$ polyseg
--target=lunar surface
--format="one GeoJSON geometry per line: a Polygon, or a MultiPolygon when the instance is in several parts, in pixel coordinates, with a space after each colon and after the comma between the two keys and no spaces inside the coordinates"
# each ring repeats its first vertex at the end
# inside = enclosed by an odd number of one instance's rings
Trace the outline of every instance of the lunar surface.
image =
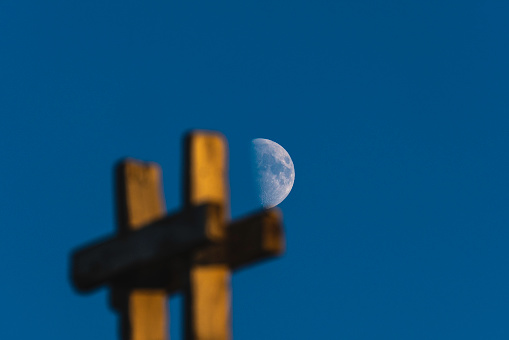
{"type": "Polygon", "coordinates": [[[287,151],[277,143],[267,139],[257,138],[252,141],[253,159],[255,179],[257,186],[260,203],[266,208],[271,208],[281,203],[288,195],[292,189],[295,177],[294,165],[287,151]]]}

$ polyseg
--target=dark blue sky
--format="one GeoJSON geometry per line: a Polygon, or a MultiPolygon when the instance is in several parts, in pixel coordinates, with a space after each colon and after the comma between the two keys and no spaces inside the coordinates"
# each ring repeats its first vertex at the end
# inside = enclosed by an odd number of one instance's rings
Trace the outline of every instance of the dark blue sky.
{"type": "MultiPolygon", "coordinates": [[[[232,213],[234,218],[258,208],[249,170],[249,144],[252,138],[268,138],[282,145],[291,154],[297,174],[293,190],[282,204],[287,234],[286,256],[233,275],[233,331],[235,340],[286,339],[509,339],[509,160],[509,30],[507,1],[201,1],[51,1],[5,0],[0,3],[0,231],[2,339],[117,339],[116,316],[108,309],[106,289],[85,297],[75,294],[68,280],[68,255],[73,247],[114,232],[112,166],[125,155],[162,164],[168,209],[180,207],[181,136],[191,128],[222,130],[230,142],[232,213]]],[[[171,302],[172,322],[180,322],[179,300],[171,302]]]]}

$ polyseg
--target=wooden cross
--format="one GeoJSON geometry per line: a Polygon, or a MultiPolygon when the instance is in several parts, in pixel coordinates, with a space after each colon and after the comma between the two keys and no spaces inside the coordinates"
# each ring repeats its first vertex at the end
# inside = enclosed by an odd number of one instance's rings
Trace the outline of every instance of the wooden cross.
{"type": "Polygon", "coordinates": [[[231,304],[230,273],[249,264],[282,254],[284,247],[284,237],[280,211],[276,209],[266,210],[230,223],[227,142],[220,133],[197,131],[186,135],[184,151],[184,208],[175,214],[167,215],[162,190],[161,170],[157,164],[128,159],[120,163],[116,169],[116,189],[118,232],[115,236],[76,250],[72,253],[71,275],[74,286],[81,292],[87,292],[105,284],[111,287],[111,305],[120,314],[121,340],[168,340],[166,323],[169,318],[166,303],[168,295],[178,292],[184,293],[185,340],[231,340],[231,304]]]}

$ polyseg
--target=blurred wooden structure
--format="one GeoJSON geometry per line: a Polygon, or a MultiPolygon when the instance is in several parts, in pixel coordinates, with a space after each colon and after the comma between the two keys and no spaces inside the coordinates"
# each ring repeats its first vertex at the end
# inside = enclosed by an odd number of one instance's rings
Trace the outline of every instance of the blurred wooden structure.
{"type": "Polygon", "coordinates": [[[231,272],[246,265],[279,255],[284,251],[284,237],[280,211],[276,209],[264,210],[238,221],[230,222],[227,143],[221,133],[198,131],[186,135],[184,146],[184,202],[182,210],[174,214],[167,215],[163,194],[161,170],[157,164],[128,159],[118,164],[115,172],[118,230],[115,236],[75,250],[71,258],[71,275],[74,286],[81,292],[87,292],[104,284],[111,286],[111,304],[120,316],[121,340],[165,340],[170,338],[167,333],[169,317],[166,300],[169,294],[181,291],[184,295],[185,340],[231,340],[231,297],[230,280],[231,272]]]}

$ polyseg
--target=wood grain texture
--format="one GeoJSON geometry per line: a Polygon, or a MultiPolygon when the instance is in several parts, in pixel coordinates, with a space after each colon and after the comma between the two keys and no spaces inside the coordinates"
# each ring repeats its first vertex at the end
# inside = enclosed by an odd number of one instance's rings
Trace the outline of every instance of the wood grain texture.
{"type": "MultiPolygon", "coordinates": [[[[229,267],[226,263],[206,264],[197,264],[192,258],[184,279],[185,286],[184,293],[185,315],[185,340],[231,340],[230,275],[229,267]]],[[[186,207],[206,202],[216,203],[222,207],[224,227],[230,219],[229,201],[228,164],[228,153],[226,139],[220,133],[196,131],[187,135],[185,140],[184,199],[186,207]]],[[[216,245],[218,250],[224,249],[223,245],[216,245]]],[[[194,256],[200,258],[200,251],[194,256]]]]}
{"type": "MultiPolygon", "coordinates": [[[[116,167],[116,191],[118,228],[119,234],[126,233],[130,230],[139,229],[153,221],[159,219],[165,215],[166,211],[162,188],[161,170],[157,164],[151,163],[145,163],[127,158],[116,167]]],[[[143,290],[120,288],[112,286],[112,300],[113,306],[120,313],[122,340],[167,340],[167,325],[168,313],[166,305],[167,296],[165,290],[143,290]]]]}

